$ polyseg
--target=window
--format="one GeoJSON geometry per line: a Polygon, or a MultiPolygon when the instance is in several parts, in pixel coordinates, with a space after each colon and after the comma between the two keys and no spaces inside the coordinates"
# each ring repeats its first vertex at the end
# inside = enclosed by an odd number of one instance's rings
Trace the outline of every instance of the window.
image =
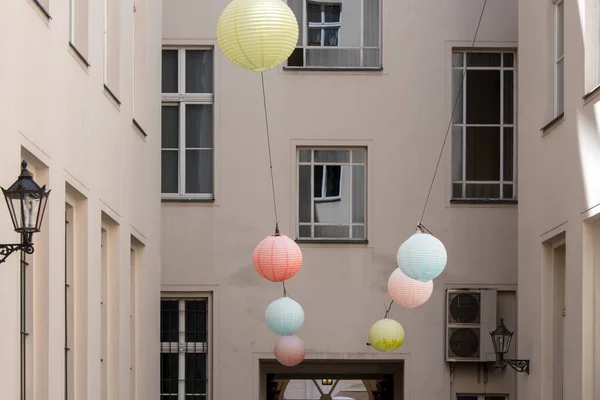
{"type": "Polygon", "coordinates": [[[299,200],[297,237],[301,239],[336,240],[366,240],[366,149],[362,148],[330,149],[313,149],[299,148],[298,153],[298,192],[299,200]]]}
{"type": "Polygon", "coordinates": [[[147,44],[146,46],[147,37],[146,20],[147,20],[146,11],[146,0],[134,0],[133,29],[133,76],[133,119],[141,129],[147,128],[148,90],[147,44]]]}
{"type": "Polygon", "coordinates": [[[108,271],[109,267],[108,254],[108,231],[102,227],[101,232],[101,279],[100,283],[101,289],[100,307],[101,325],[101,357],[100,361],[101,367],[101,387],[100,400],[108,400],[108,313],[108,271]]]}
{"type": "Polygon", "coordinates": [[[555,8],[555,75],[555,105],[554,116],[556,117],[564,113],[564,7],[563,0],[557,0],[555,8]]]}
{"type": "Polygon", "coordinates": [[[65,337],[64,349],[65,363],[65,400],[74,398],[74,353],[73,349],[74,341],[74,289],[74,227],[73,218],[74,212],[73,207],[69,204],[65,202],[65,285],[64,289],[65,315],[64,333],[65,337]]]}
{"type": "Polygon", "coordinates": [[[452,199],[505,200],[516,199],[516,174],[515,75],[515,54],[511,52],[479,52],[475,53],[455,51],[452,58],[453,70],[453,87],[452,104],[459,97],[453,117],[452,138],[452,199]]]}
{"type": "Polygon", "coordinates": [[[160,334],[161,346],[160,375],[160,400],[194,399],[207,398],[208,394],[208,299],[186,298],[164,298],[161,302],[161,330],[160,334]]]}
{"type": "Polygon", "coordinates": [[[347,68],[381,68],[380,38],[380,0],[370,0],[356,1],[340,0],[336,2],[313,0],[288,0],[288,4],[293,11],[299,23],[299,37],[297,47],[286,63],[288,67],[347,68]]]}
{"type": "Polygon", "coordinates": [[[457,395],[456,400],[507,400],[507,397],[504,395],[457,395]]]}
{"type": "Polygon", "coordinates": [[[85,60],[88,56],[88,17],[89,11],[88,0],[70,0],[69,3],[70,20],[69,29],[69,42],[76,50],[78,54],[85,60]]]}
{"type": "Polygon", "coordinates": [[[105,87],[116,102],[120,104],[118,99],[119,93],[119,85],[120,59],[119,55],[120,49],[120,32],[119,28],[120,22],[119,7],[121,3],[119,0],[105,0],[104,36],[104,83],[105,87]]]}
{"type": "Polygon", "coordinates": [[[213,88],[213,49],[164,49],[162,58],[162,192],[164,198],[191,197],[202,199],[213,199],[213,105],[214,101],[213,88]]]}

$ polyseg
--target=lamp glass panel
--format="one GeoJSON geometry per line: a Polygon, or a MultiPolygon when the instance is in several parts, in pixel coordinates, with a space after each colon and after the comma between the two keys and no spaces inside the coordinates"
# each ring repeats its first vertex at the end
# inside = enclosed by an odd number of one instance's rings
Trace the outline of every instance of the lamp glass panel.
{"type": "Polygon", "coordinates": [[[37,220],[36,225],[38,232],[41,228],[42,223],[46,207],[49,194],[49,192],[45,192],[41,197],[39,207],[37,220]]]}
{"type": "Polygon", "coordinates": [[[25,193],[23,197],[23,220],[24,224],[23,228],[27,231],[31,231],[36,229],[37,217],[40,204],[40,199],[38,195],[31,193],[25,193]]]}

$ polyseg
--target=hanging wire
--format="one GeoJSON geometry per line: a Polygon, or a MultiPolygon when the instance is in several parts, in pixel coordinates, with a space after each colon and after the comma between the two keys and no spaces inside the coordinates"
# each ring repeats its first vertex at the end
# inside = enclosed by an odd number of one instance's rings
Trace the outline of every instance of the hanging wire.
{"type": "Polygon", "coordinates": [[[270,140],[269,128],[267,108],[264,78],[263,72],[261,72],[261,78],[263,99],[265,119],[267,140],[268,148],[270,173],[272,190],[273,201],[275,221],[275,234],[279,236],[279,230],[277,209],[275,191],[273,172],[272,158],[270,140]]]}
{"type": "Polygon", "coordinates": [[[283,297],[287,297],[287,292],[285,284],[285,281],[282,281],[283,289],[283,297]]]}
{"type": "MultiPolygon", "coordinates": [[[[419,221],[421,222],[424,217],[428,203],[433,186],[438,170],[443,153],[443,152],[452,123],[458,102],[461,97],[464,85],[464,80],[467,72],[467,68],[468,62],[465,66],[464,71],[460,87],[453,105],[452,114],[449,121],[444,139],[437,162],[427,196],[424,205],[421,216],[419,221]]],[[[475,46],[476,39],[478,34],[486,6],[488,0],[484,0],[484,3],[480,15],[476,30],[471,46],[470,50],[468,52],[467,56],[470,59],[471,54],[475,46]]]]}
{"type": "MultiPolygon", "coordinates": [[[[452,123],[458,102],[461,97],[464,85],[464,81],[467,71],[468,60],[466,65],[465,65],[460,87],[454,102],[453,108],[444,138],[432,179],[417,228],[422,232],[425,230],[433,235],[433,233],[423,225],[421,221],[423,220],[436,176],[439,168],[443,152],[452,123]]],[[[484,2],[479,18],[476,30],[469,50],[467,56],[469,61],[474,48],[476,40],[487,3],[487,0],[484,0],[484,2]]],[[[392,300],[386,310],[384,318],[387,318],[394,302],[392,300]]]]}

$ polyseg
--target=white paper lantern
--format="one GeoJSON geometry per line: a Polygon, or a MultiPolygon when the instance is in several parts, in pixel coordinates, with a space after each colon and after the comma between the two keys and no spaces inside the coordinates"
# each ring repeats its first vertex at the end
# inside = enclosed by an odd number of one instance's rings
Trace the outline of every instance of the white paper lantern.
{"type": "Polygon", "coordinates": [[[299,303],[288,297],[283,297],[272,302],[267,308],[265,314],[265,320],[268,327],[272,332],[282,336],[290,335],[297,332],[302,326],[305,318],[303,309],[299,303]]]}
{"type": "Polygon", "coordinates": [[[400,306],[408,308],[415,308],[425,303],[430,297],[433,291],[433,281],[423,282],[412,279],[403,274],[399,268],[396,268],[388,280],[388,292],[394,301],[400,306]]]}
{"type": "Polygon", "coordinates": [[[432,280],[441,274],[445,268],[447,261],[447,255],[446,250],[442,242],[433,236],[427,233],[421,233],[419,230],[404,242],[400,247],[397,254],[397,258],[398,266],[403,273],[410,278],[423,282],[427,282],[432,280]]]}

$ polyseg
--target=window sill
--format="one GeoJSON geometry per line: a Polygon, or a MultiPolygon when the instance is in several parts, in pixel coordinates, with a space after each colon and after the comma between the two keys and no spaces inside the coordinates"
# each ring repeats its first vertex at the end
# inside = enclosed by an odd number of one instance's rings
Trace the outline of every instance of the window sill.
{"type": "Polygon", "coordinates": [[[564,116],[564,112],[552,119],[551,121],[541,128],[541,131],[544,135],[548,133],[565,120],[564,116]]]}
{"type": "Polygon", "coordinates": [[[48,21],[52,19],[52,18],[49,12],[43,4],[42,4],[37,0],[30,0],[30,4],[31,3],[44,15],[47,20],[48,21]]]}
{"type": "Polygon", "coordinates": [[[115,102],[117,107],[120,107],[122,103],[120,101],[116,95],[114,94],[106,84],[104,84],[104,88],[105,92],[112,101],[115,102]]]}
{"type": "Polygon", "coordinates": [[[83,55],[76,47],[73,43],[69,42],[69,44],[70,48],[78,61],[86,67],[89,68],[90,66],[89,62],[87,60],[83,55]]]}
{"type": "Polygon", "coordinates": [[[283,67],[283,71],[310,71],[341,72],[379,72],[383,71],[383,67],[370,68],[360,67],[294,67],[287,66],[283,67]]]}
{"type": "Polygon", "coordinates": [[[137,119],[133,118],[132,121],[134,128],[144,139],[147,138],[147,134],[142,127],[136,120],[137,119]]]}
{"type": "Polygon", "coordinates": [[[583,96],[584,105],[585,104],[586,104],[597,97],[598,94],[600,94],[600,85],[598,85],[590,91],[583,96]]]}
{"type": "Polygon", "coordinates": [[[182,197],[180,198],[162,198],[161,201],[163,203],[214,203],[216,199],[212,198],[208,199],[198,198],[182,197]]]}
{"type": "Polygon", "coordinates": [[[514,205],[518,204],[518,200],[514,199],[451,199],[450,202],[452,204],[499,204],[514,205]]]}
{"type": "Polygon", "coordinates": [[[365,239],[360,240],[342,239],[298,239],[294,239],[296,243],[305,244],[357,244],[364,245],[370,243],[365,239]]]}

